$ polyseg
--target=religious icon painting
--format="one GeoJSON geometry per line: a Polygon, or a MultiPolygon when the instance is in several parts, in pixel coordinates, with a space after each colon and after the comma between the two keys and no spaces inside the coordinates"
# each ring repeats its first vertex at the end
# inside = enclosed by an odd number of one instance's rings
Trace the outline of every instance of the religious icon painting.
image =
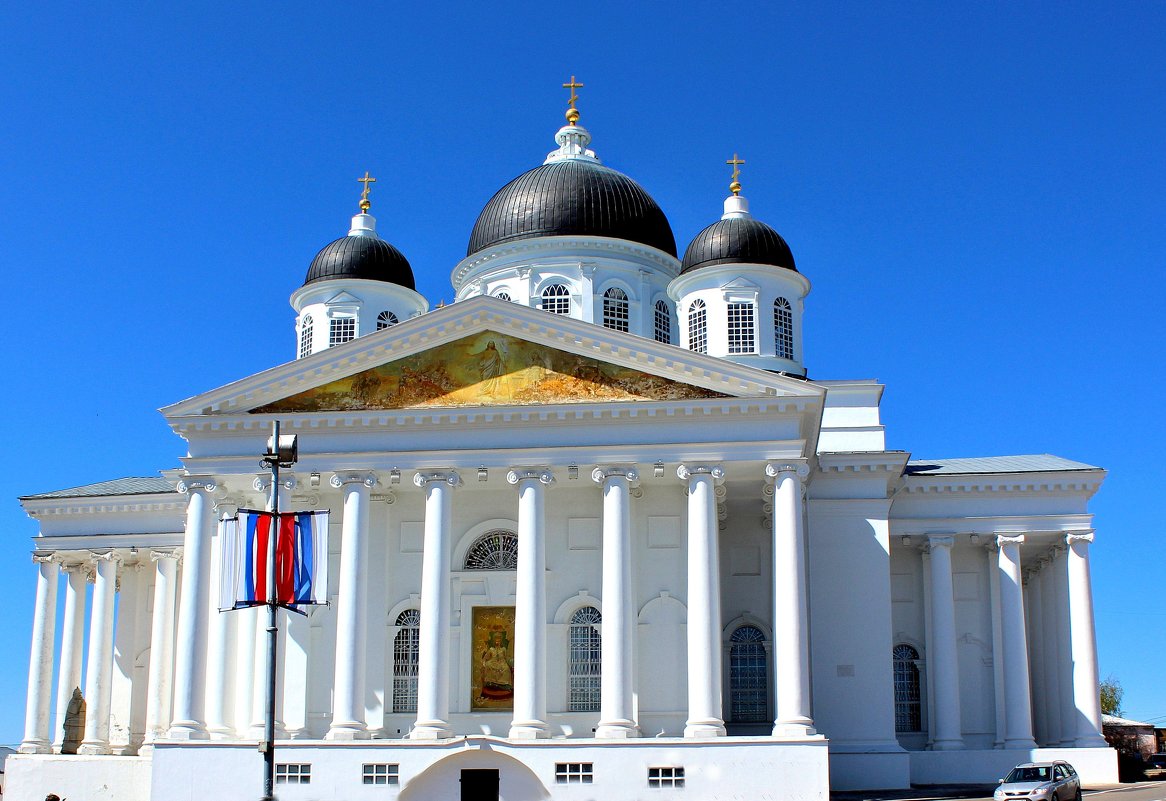
{"type": "Polygon", "coordinates": [[[471,671],[471,709],[477,711],[513,709],[513,683],[515,606],[480,606],[473,609],[471,671]]]}

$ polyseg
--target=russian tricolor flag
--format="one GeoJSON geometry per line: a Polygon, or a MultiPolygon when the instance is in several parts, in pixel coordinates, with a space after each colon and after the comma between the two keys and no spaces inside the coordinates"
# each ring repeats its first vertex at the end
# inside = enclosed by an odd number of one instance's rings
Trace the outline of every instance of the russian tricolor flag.
{"type": "Polygon", "coordinates": [[[221,555],[220,588],[220,611],[266,604],[270,601],[291,609],[302,605],[327,604],[327,555],[328,511],[291,512],[275,515],[269,511],[239,510],[235,518],[224,521],[221,555]],[[275,574],[274,587],[269,587],[267,569],[272,541],[274,542],[275,574]]]}

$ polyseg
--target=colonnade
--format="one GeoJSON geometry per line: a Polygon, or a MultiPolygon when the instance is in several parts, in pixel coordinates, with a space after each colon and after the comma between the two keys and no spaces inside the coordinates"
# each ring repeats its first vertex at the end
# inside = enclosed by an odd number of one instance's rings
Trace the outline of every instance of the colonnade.
{"type": "MultiPolygon", "coordinates": [[[[246,703],[244,688],[229,700],[229,671],[252,673],[262,658],[250,646],[259,618],[249,613],[213,613],[215,479],[188,475],[177,488],[188,497],[183,548],[156,548],[136,555],[134,568],[153,568],[153,612],[150,622],[143,746],[161,739],[193,740],[230,735],[228,703],[246,703]],[[238,664],[227,658],[230,641],[238,636],[238,664]]],[[[69,695],[80,682],[87,570],[94,580],[84,694],[88,707],[81,753],[110,754],[110,703],[113,678],[114,612],[121,559],[116,552],[86,554],[84,564],[72,556],[37,555],[38,580],[23,753],[51,752],[50,729],[60,732],[69,695]],[[56,725],[50,727],[57,585],[62,562],[67,576],[56,725]]],[[[794,737],[815,734],[810,712],[807,596],[802,483],[808,471],[803,461],[767,464],[762,477],[771,482],[773,539],[775,647],[771,681],[776,690],[775,736],[794,737]]],[[[684,734],[689,738],[723,737],[720,586],[717,492],[725,473],[719,464],[682,464],[676,471],[687,495],[688,713],[684,734]]],[[[635,464],[597,465],[591,475],[602,497],[602,608],[601,703],[595,737],[612,740],[639,736],[633,701],[633,647],[636,613],[632,584],[632,492],[640,480],[635,464]]],[[[516,494],[518,540],[514,656],[514,711],[509,736],[515,740],[550,737],[547,710],[546,492],[556,479],[550,466],[517,466],[506,475],[516,494]]],[[[421,740],[452,737],[449,696],[453,498],[462,481],[456,469],[417,471],[412,482],[425,494],[416,722],[409,736],[421,740]]],[[[339,470],[328,483],[342,494],[342,510],[333,706],[327,739],[352,740],[370,736],[364,717],[369,529],[369,507],[378,476],[367,470],[339,470]]],[[[235,510],[220,498],[219,512],[227,517],[235,510]]]]}
{"type": "MultiPolygon", "coordinates": [[[[1030,567],[1021,566],[1020,546],[1027,540],[1024,534],[999,534],[985,543],[990,581],[997,708],[996,748],[1029,749],[1041,746],[1104,747],[1098,692],[1098,673],[1088,555],[1092,532],[1068,532],[1030,567]]],[[[960,705],[960,678],[955,597],[951,553],[957,539],[950,534],[929,535],[924,550],[925,571],[929,582],[928,674],[931,685],[930,738],[932,750],[957,750],[965,748],[960,705]]]]}

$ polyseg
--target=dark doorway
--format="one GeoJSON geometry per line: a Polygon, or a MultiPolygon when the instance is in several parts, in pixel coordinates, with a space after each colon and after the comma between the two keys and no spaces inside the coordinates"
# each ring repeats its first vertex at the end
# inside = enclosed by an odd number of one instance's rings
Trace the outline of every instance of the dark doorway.
{"type": "Polygon", "coordinates": [[[461,801],[499,801],[499,771],[488,769],[462,769],[461,774],[461,801]]]}

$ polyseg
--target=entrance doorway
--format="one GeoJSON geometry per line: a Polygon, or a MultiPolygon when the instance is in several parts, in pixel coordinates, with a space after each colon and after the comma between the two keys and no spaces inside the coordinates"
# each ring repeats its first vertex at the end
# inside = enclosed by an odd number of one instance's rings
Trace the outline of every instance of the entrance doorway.
{"type": "Polygon", "coordinates": [[[461,801],[499,801],[499,771],[495,769],[462,769],[460,778],[461,792],[460,797],[461,801]]]}

